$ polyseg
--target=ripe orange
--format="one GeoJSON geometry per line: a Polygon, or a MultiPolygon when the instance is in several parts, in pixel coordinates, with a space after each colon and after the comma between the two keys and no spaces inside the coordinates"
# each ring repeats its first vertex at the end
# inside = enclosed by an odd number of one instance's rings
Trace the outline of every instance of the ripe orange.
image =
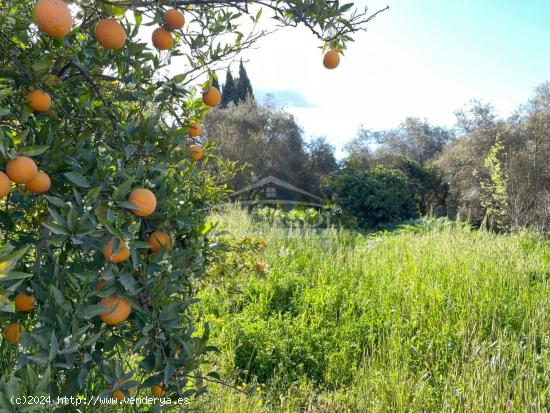
{"type": "Polygon", "coordinates": [[[23,331],[23,326],[19,323],[12,323],[5,328],[4,333],[4,337],[7,342],[11,343],[15,343],[19,342],[23,331]]]}
{"type": "Polygon", "coordinates": [[[35,194],[41,194],[46,192],[50,189],[51,185],[51,181],[48,175],[44,171],[39,171],[35,178],[26,184],[26,188],[31,192],[35,194]]]}
{"type": "Polygon", "coordinates": [[[152,251],[156,253],[160,251],[163,246],[169,253],[172,248],[172,241],[169,235],[163,231],[159,230],[155,230],[150,236],[148,241],[151,246],[152,251]]]}
{"type": "Polygon", "coordinates": [[[214,107],[219,105],[221,102],[221,95],[219,91],[216,87],[213,86],[203,93],[202,98],[204,104],[210,107],[214,107]]]}
{"type": "Polygon", "coordinates": [[[126,41],[126,34],[123,27],[117,20],[113,19],[103,19],[98,21],[95,28],[95,35],[96,39],[101,46],[105,48],[114,50],[119,49],[123,47],[126,41]]]}
{"type": "Polygon", "coordinates": [[[184,26],[185,20],[184,16],[179,10],[175,9],[170,9],[165,13],[164,18],[164,23],[166,27],[171,30],[175,30],[180,29],[184,26]]]}
{"type": "MultiPolygon", "coordinates": [[[[116,398],[119,400],[124,400],[125,398],[124,392],[122,390],[118,389],[116,390],[115,390],[113,394],[115,398],[116,398]]],[[[118,384],[122,385],[128,381],[129,380],[120,380],[119,379],[118,384]]],[[[113,385],[109,384],[108,383],[107,388],[109,390],[113,388],[113,385]]],[[[128,391],[129,392],[133,391],[135,389],[133,388],[129,388],[128,391]]]]}
{"type": "Polygon", "coordinates": [[[167,30],[163,28],[158,28],[153,31],[152,38],[153,44],[157,49],[162,50],[168,50],[172,48],[173,44],[173,38],[171,33],[167,30]]]}
{"type": "Polygon", "coordinates": [[[255,270],[260,273],[266,272],[265,271],[266,267],[265,263],[261,262],[257,262],[255,265],[255,270]]]}
{"type": "Polygon", "coordinates": [[[188,153],[189,153],[192,160],[197,161],[201,160],[203,158],[204,154],[203,148],[199,145],[190,145],[188,148],[188,153]]]}
{"type": "Polygon", "coordinates": [[[324,56],[323,61],[323,65],[328,69],[335,69],[339,64],[340,60],[340,56],[338,52],[334,50],[329,50],[324,56]]]}
{"type": "Polygon", "coordinates": [[[133,213],[138,216],[143,217],[150,215],[155,211],[157,203],[155,195],[149,190],[144,188],[139,188],[132,191],[129,197],[129,201],[135,204],[139,209],[132,209],[133,213]]]}
{"type": "Polygon", "coordinates": [[[69,8],[63,0],[39,0],[34,9],[35,20],[39,28],[48,35],[55,37],[62,37],[69,33],[71,30],[73,22],[69,8]]]}
{"type": "Polygon", "coordinates": [[[25,184],[31,181],[35,178],[38,173],[38,168],[35,162],[31,158],[24,156],[18,156],[8,162],[6,168],[6,172],[9,178],[14,182],[20,184],[25,184]]]}
{"type": "Polygon", "coordinates": [[[153,385],[151,388],[151,392],[154,397],[161,397],[163,393],[164,387],[162,383],[159,385],[153,385]]]}
{"type": "Polygon", "coordinates": [[[196,137],[202,134],[202,126],[197,122],[191,122],[189,125],[188,130],[190,138],[191,137],[196,137]]]}
{"type": "Polygon", "coordinates": [[[35,302],[35,298],[26,294],[20,293],[15,298],[14,304],[15,306],[15,310],[21,312],[31,312],[34,308],[35,302]]]}
{"type": "Polygon", "coordinates": [[[117,252],[113,255],[113,248],[115,237],[112,237],[107,244],[103,247],[103,254],[106,260],[113,263],[119,263],[126,260],[130,257],[130,251],[127,247],[124,241],[120,240],[118,246],[117,252]]]}
{"type": "Polygon", "coordinates": [[[4,172],[0,171],[0,199],[6,197],[9,193],[11,190],[11,185],[12,183],[8,176],[4,172]]]}
{"type": "Polygon", "coordinates": [[[43,112],[48,110],[51,106],[52,101],[49,94],[43,91],[39,90],[36,90],[28,92],[27,99],[29,105],[34,112],[43,112]]]}
{"type": "Polygon", "coordinates": [[[132,310],[131,306],[127,300],[123,297],[115,296],[106,297],[101,300],[99,304],[108,310],[99,315],[100,319],[105,323],[109,325],[117,325],[127,320],[132,310]]]}

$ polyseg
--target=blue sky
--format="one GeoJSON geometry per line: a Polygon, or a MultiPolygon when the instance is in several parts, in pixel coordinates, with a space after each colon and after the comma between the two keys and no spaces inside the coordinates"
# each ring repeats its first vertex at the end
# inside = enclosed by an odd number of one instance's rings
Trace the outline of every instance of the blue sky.
{"type": "Polygon", "coordinates": [[[389,4],[390,10],[378,16],[366,33],[358,34],[342,59],[340,67],[332,71],[322,68],[320,42],[304,29],[284,29],[261,41],[256,49],[245,52],[246,66],[257,95],[273,94],[276,100],[294,114],[304,130],[306,137],[324,135],[339,149],[354,136],[360,125],[374,129],[394,127],[407,116],[424,117],[436,124],[451,126],[454,122],[453,112],[474,98],[492,103],[500,114],[505,116],[530,97],[535,86],[550,79],[550,0],[369,0],[355,3],[368,6],[372,12],[389,4]]]}

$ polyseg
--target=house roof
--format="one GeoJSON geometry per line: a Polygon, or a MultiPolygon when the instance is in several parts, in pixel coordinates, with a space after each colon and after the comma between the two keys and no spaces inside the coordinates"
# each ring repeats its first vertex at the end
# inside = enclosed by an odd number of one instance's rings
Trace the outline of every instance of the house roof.
{"type": "Polygon", "coordinates": [[[314,198],[320,201],[325,201],[319,197],[301,189],[280,179],[270,175],[243,188],[231,194],[230,196],[233,197],[243,193],[248,192],[259,187],[261,187],[267,184],[272,184],[280,186],[292,191],[299,193],[306,196],[314,198]]]}

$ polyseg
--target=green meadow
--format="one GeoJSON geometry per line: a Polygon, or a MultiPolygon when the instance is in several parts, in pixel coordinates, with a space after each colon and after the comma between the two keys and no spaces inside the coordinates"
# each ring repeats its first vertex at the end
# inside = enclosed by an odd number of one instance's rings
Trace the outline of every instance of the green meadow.
{"type": "Polygon", "coordinates": [[[499,235],[444,220],[425,220],[390,231],[367,234],[344,229],[318,230],[288,230],[272,224],[255,223],[244,211],[233,210],[217,218],[219,230],[236,241],[249,235],[268,241],[268,247],[257,256],[268,265],[265,274],[244,270],[238,265],[211,273],[202,288],[199,310],[210,324],[213,342],[221,351],[214,359],[223,385],[212,383],[202,405],[203,411],[220,412],[347,412],[493,412],[498,411],[541,412],[550,410],[550,244],[534,234],[499,235]]]}

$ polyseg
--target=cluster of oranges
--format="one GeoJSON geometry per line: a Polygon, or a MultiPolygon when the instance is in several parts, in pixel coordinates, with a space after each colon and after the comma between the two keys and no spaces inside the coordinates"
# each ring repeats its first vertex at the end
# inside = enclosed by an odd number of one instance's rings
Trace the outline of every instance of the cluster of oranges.
{"type": "Polygon", "coordinates": [[[5,197],[11,192],[12,182],[18,184],[24,184],[27,190],[35,194],[42,194],[48,191],[51,186],[51,181],[48,175],[43,171],[38,169],[37,165],[31,158],[24,156],[19,156],[7,162],[5,173],[0,170],[0,199],[5,197]]]}
{"type": "MultiPolygon", "coordinates": [[[[100,319],[105,323],[111,325],[117,325],[127,320],[131,313],[131,306],[126,298],[118,296],[112,296],[101,299],[100,304],[108,310],[100,314],[100,319]]],[[[154,193],[145,188],[137,188],[130,193],[128,200],[138,207],[130,210],[137,216],[142,217],[150,216],[156,210],[157,202],[154,193]]],[[[116,240],[113,236],[103,248],[103,255],[108,262],[115,263],[120,263],[127,260],[130,256],[130,251],[124,240],[116,240]],[[114,252],[113,249],[116,241],[119,247],[114,252]]],[[[163,247],[166,251],[170,252],[172,248],[172,239],[167,233],[161,230],[155,230],[149,237],[148,241],[153,252],[159,252],[163,247]]],[[[100,280],[96,286],[99,291],[105,284],[106,280],[100,280]]]]}
{"type": "MultiPolygon", "coordinates": [[[[63,37],[71,31],[73,22],[68,5],[62,0],[39,0],[35,8],[35,20],[39,28],[45,33],[53,37],[63,37]]],[[[127,36],[122,25],[115,18],[100,19],[95,26],[94,34],[97,41],[103,48],[110,50],[119,50],[126,44],[127,36]]],[[[173,46],[173,31],[183,28],[185,21],[183,13],[176,9],[170,9],[165,12],[163,19],[163,26],[155,29],[152,36],[153,45],[159,50],[170,50],[173,46]]],[[[51,107],[52,101],[48,93],[40,90],[34,90],[29,93],[27,99],[30,106],[35,112],[46,112],[51,107]]],[[[210,107],[218,106],[221,102],[221,94],[217,88],[213,87],[203,93],[203,102],[210,107]]],[[[194,144],[189,146],[187,150],[191,159],[195,161],[201,160],[204,155],[203,148],[199,145],[194,144]]],[[[189,134],[193,139],[202,133],[202,127],[197,122],[192,122],[189,126],[189,134]]]]}

